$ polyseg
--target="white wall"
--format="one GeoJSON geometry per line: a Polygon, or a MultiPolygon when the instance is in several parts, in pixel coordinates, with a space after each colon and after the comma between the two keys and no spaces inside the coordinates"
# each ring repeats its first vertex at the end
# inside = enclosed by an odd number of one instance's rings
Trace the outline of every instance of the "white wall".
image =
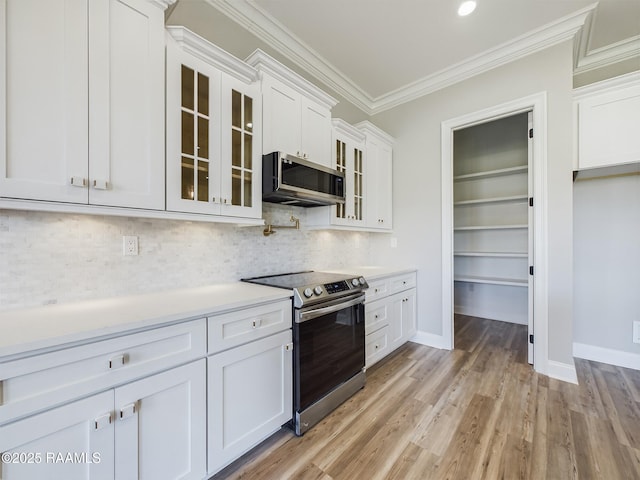
{"type": "Polygon", "coordinates": [[[574,339],[576,343],[632,353],[640,355],[640,344],[632,343],[632,321],[640,321],[640,175],[583,180],[575,182],[574,191],[574,339]]]}
{"type": "MultiPolygon", "coordinates": [[[[369,234],[346,232],[280,230],[274,235],[264,238],[261,227],[237,227],[232,225],[192,222],[13,211],[3,210],[0,214],[0,310],[48,304],[234,281],[244,277],[310,269],[343,268],[348,266],[369,264],[369,234]],[[122,235],[139,235],[139,256],[122,256],[122,235]]],[[[268,205],[264,209],[265,217],[274,223],[287,225],[292,211],[305,226],[305,209],[268,205]]]]}
{"type": "Polygon", "coordinates": [[[559,363],[572,364],[572,282],[572,149],[571,138],[572,42],[567,42],[498,68],[373,117],[372,121],[395,137],[397,141],[394,147],[394,226],[399,248],[390,248],[388,239],[375,239],[375,256],[389,263],[415,264],[418,269],[418,330],[435,335],[442,335],[441,234],[441,157],[440,140],[441,122],[450,119],[543,91],[547,92],[548,129],[547,134],[549,224],[548,237],[549,261],[548,269],[549,285],[549,358],[559,363]]]}

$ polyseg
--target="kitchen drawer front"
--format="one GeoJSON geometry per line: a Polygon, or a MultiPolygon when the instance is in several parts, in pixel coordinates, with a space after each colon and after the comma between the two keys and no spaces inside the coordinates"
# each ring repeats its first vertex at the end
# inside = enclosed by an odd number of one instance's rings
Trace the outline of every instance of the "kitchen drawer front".
{"type": "Polygon", "coordinates": [[[389,353],[389,326],[386,326],[370,334],[365,337],[365,362],[367,369],[384,357],[389,353]]]}
{"type": "Polygon", "coordinates": [[[402,275],[394,277],[389,278],[389,294],[393,294],[402,291],[412,288],[416,287],[416,272],[411,273],[402,275]]]}
{"type": "Polygon", "coordinates": [[[388,277],[383,279],[373,280],[368,282],[369,287],[366,291],[366,301],[369,302],[373,301],[377,299],[385,297],[389,294],[389,281],[388,277]]]}
{"type": "Polygon", "coordinates": [[[389,324],[389,303],[384,300],[374,302],[365,304],[365,334],[368,335],[372,333],[389,324]]]}
{"type": "Polygon", "coordinates": [[[208,318],[208,350],[209,354],[221,351],[281,332],[292,327],[292,301],[288,299],[268,304],[241,310],[208,318]]]}
{"type": "Polygon", "coordinates": [[[192,321],[55,351],[6,363],[0,364],[0,425],[31,413],[52,407],[56,405],[188,362],[206,356],[206,319],[192,321]]]}

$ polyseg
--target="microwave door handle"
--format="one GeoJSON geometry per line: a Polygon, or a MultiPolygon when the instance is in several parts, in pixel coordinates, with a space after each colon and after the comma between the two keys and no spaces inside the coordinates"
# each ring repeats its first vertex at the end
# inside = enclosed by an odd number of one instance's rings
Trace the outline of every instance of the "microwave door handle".
{"type": "Polygon", "coordinates": [[[341,302],[337,304],[300,313],[299,319],[296,323],[300,323],[328,314],[333,313],[337,311],[357,305],[364,301],[365,294],[364,293],[357,296],[356,298],[346,302],[341,302]]]}

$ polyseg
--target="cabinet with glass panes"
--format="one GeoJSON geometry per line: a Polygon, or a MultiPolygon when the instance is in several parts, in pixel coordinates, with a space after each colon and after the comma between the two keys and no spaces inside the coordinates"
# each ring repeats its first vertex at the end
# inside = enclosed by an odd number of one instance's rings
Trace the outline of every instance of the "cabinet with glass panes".
{"type": "Polygon", "coordinates": [[[261,184],[260,138],[261,100],[257,74],[253,68],[183,27],[169,27],[167,43],[167,210],[217,215],[225,217],[261,218],[261,184]]]}

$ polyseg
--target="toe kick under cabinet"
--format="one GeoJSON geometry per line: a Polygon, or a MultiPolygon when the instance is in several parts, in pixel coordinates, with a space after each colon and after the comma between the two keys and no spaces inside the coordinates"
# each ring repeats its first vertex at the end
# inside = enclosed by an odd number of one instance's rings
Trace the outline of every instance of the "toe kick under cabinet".
{"type": "Polygon", "coordinates": [[[0,477],[4,480],[58,478],[67,480],[82,479],[202,479],[206,472],[206,363],[206,319],[201,319],[35,355],[0,364],[0,477]]]}
{"type": "Polygon", "coordinates": [[[207,360],[208,392],[208,470],[210,475],[220,470],[279,429],[292,418],[292,302],[287,300],[254,307],[208,319],[208,346],[209,356],[207,360]]]}
{"type": "Polygon", "coordinates": [[[366,368],[370,367],[402,345],[415,335],[416,331],[416,272],[411,272],[380,278],[374,278],[369,281],[369,288],[366,293],[365,316],[365,342],[366,368]]]}

